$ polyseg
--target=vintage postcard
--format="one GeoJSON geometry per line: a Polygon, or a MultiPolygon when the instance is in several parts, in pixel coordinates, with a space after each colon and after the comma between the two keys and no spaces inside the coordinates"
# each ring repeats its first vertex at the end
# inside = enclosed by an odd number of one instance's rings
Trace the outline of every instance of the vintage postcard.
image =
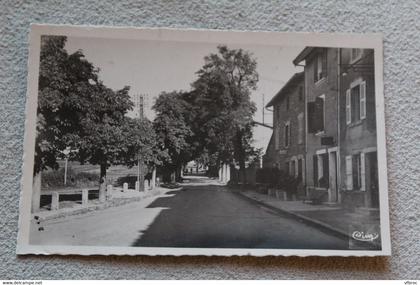
{"type": "Polygon", "coordinates": [[[221,255],[374,256],[391,254],[389,224],[384,114],[382,36],[376,35],[255,32],[46,25],[32,25],[30,33],[24,159],[17,254],[142,255],[221,255]]]}

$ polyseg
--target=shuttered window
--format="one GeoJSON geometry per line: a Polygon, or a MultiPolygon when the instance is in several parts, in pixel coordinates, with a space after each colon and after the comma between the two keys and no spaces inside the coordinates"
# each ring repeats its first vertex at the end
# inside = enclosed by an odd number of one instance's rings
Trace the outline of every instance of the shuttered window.
{"type": "Polygon", "coordinates": [[[346,90],[346,123],[348,124],[362,120],[366,118],[366,81],[359,81],[361,82],[355,85],[350,89],[346,90]]]}
{"type": "Polygon", "coordinates": [[[347,124],[350,124],[351,122],[351,102],[350,89],[346,90],[346,120],[347,124]]]}
{"type": "Polygon", "coordinates": [[[304,139],[304,118],[303,113],[300,113],[298,116],[298,143],[301,144],[303,143],[304,139]]]}
{"type": "Polygon", "coordinates": [[[360,85],[360,119],[362,119],[366,118],[366,83],[364,80],[360,85]]]}
{"type": "Polygon", "coordinates": [[[314,82],[316,82],[326,77],[327,75],[327,49],[322,49],[316,56],[314,60],[314,82]]]}

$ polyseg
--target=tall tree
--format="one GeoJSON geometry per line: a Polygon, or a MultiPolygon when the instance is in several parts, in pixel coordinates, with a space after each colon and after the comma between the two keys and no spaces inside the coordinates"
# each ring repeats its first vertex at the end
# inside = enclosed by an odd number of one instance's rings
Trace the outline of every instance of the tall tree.
{"type": "Polygon", "coordinates": [[[38,106],[37,115],[37,133],[35,149],[35,158],[34,173],[36,174],[47,167],[56,168],[58,167],[56,159],[62,155],[61,151],[68,147],[75,148],[80,137],[81,121],[85,114],[86,105],[91,102],[90,95],[93,90],[92,83],[95,84],[98,80],[97,74],[98,70],[89,62],[84,57],[81,50],[69,55],[64,48],[67,38],[62,36],[41,36],[41,43],[39,81],[38,106]]]}
{"type": "Polygon", "coordinates": [[[193,156],[194,146],[191,142],[193,134],[190,124],[192,118],[192,107],[186,99],[188,95],[187,93],[174,91],[168,93],[162,92],[157,99],[153,107],[156,113],[156,116],[153,124],[160,145],[169,152],[164,166],[164,171],[168,174],[176,173],[177,179],[179,177],[182,166],[192,159],[193,156]]]}
{"type": "Polygon", "coordinates": [[[250,99],[251,92],[256,89],[258,80],[258,74],[256,70],[257,65],[256,61],[249,52],[239,49],[230,49],[225,46],[218,46],[218,53],[210,54],[204,58],[205,62],[204,66],[197,72],[198,78],[192,85],[196,95],[195,105],[201,107],[196,122],[200,127],[198,131],[203,139],[203,142],[211,155],[217,154],[219,162],[231,163],[234,159],[238,163],[241,170],[245,171],[246,162],[248,157],[254,153],[252,146],[252,128],[253,116],[256,110],[256,106],[250,99]]]}

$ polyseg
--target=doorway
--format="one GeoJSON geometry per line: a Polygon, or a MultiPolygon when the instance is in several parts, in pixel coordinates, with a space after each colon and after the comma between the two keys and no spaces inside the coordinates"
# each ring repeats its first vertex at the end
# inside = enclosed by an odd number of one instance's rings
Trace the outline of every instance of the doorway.
{"type": "Polygon", "coordinates": [[[337,171],[337,151],[333,151],[329,153],[329,202],[338,202],[338,198],[337,171]]]}

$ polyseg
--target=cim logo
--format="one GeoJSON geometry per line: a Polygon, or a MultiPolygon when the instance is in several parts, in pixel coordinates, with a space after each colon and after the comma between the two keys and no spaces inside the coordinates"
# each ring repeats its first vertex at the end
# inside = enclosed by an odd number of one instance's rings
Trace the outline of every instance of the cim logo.
{"type": "Polygon", "coordinates": [[[352,234],[352,238],[359,241],[372,241],[378,238],[379,236],[379,234],[377,233],[366,233],[362,231],[354,231],[352,234]]]}

